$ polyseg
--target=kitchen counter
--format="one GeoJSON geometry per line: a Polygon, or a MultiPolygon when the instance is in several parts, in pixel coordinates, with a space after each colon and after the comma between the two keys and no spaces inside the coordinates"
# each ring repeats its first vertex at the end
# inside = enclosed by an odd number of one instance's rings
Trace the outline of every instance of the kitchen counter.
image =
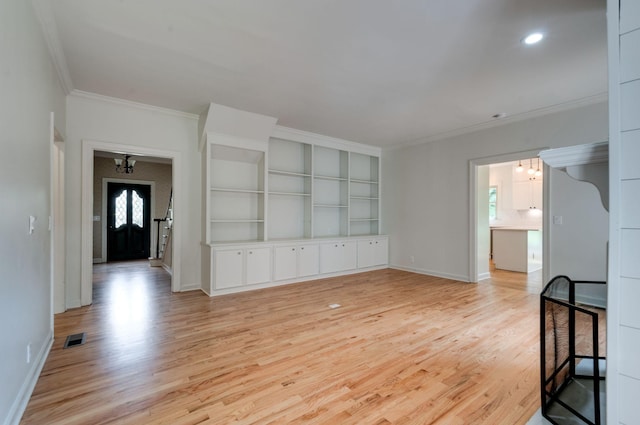
{"type": "Polygon", "coordinates": [[[542,268],[542,232],[538,228],[504,226],[506,227],[491,227],[492,239],[492,247],[493,259],[496,269],[500,269],[527,273],[538,270],[542,268]]]}

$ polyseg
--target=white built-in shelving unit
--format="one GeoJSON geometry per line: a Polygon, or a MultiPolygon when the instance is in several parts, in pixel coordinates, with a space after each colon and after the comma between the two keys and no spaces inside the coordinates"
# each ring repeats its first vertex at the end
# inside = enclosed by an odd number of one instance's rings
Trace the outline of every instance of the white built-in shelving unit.
{"type": "Polygon", "coordinates": [[[349,236],[348,212],[349,204],[348,185],[349,169],[349,152],[320,146],[314,146],[313,155],[313,162],[314,166],[313,173],[313,237],[322,237],[349,236]]]}
{"type": "Polygon", "coordinates": [[[388,237],[380,235],[380,149],[296,131],[276,129],[275,134],[261,141],[210,132],[203,146],[203,163],[207,194],[203,212],[206,223],[206,242],[203,247],[203,291],[215,295],[384,267],[388,262],[388,237]]]}
{"type": "Polygon", "coordinates": [[[355,153],[351,153],[350,157],[349,202],[349,217],[350,235],[371,235],[378,234],[379,230],[379,213],[380,209],[379,194],[379,158],[374,156],[366,155],[355,153]]]}
{"type": "Polygon", "coordinates": [[[268,231],[269,239],[275,240],[282,239],[312,238],[311,216],[312,206],[312,145],[273,138],[269,142],[269,168],[268,173],[269,189],[268,193],[269,201],[267,206],[269,221],[268,231]]]}
{"type": "Polygon", "coordinates": [[[264,187],[265,152],[212,144],[210,148],[209,171],[208,222],[208,239],[210,243],[260,241],[265,240],[264,223],[265,192],[264,187]]]}

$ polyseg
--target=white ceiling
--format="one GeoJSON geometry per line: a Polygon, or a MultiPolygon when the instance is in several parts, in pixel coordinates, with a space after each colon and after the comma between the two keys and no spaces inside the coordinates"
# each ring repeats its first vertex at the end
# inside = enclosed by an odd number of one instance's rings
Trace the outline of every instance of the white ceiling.
{"type": "Polygon", "coordinates": [[[527,113],[604,99],[607,89],[607,73],[605,0],[217,0],[37,0],[55,25],[44,25],[57,62],[73,89],[200,114],[210,102],[276,117],[281,125],[378,146],[383,146],[435,138],[488,124],[496,113],[507,112],[507,120],[527,113]],[[532,30],[542,30],[547,36],[539,45],[525,46],[519,41],[532,30]]]}

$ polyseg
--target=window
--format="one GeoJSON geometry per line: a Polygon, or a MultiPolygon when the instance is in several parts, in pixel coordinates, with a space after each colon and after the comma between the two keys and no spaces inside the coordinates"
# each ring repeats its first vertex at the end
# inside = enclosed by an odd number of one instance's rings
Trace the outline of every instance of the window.
{"type": "Polygon", "coordinates": [[[491,186],[489,189],[489,220],[493,220],[497,219],[497,186],[491,186]]]}
{"type": "Polygon", "coordinates": [[[127,190],[124,190],[115,200],[115,227],[118,228],[122,226],[127,224],[127,190]]]}

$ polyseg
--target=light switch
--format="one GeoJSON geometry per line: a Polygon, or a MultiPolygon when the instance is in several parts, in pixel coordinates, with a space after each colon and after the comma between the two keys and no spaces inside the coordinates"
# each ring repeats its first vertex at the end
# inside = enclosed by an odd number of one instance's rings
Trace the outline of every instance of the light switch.
{"type": "Polygon", "coordinates": [[[563,216],[553,216],[553,224],[556,225],[562,225],[563,223],[563,216]]]}
{"type": "Polygon", "coordinates": [[[29,234],[33,234],[35,227],[36,217],[30,215],[29,218],[29,234]]]}

